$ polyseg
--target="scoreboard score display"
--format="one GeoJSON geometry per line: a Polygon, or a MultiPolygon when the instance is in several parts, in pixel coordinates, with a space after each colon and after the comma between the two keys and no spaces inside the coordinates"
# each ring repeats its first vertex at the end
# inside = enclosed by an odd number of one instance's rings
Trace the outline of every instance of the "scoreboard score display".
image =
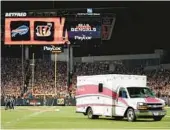
{"type": "Polygon", "coordinates": [[[68,33],[69,39],[78,40],[82,40],[80,41],[87,40],[96,39],[101,37],[101,25],[100,27],[99,23],[87,22],[76,22],[74,23],[69,25],[70,27],[68,31],[68,33]]]}
{"type": "Polygon", "coordinates": [[[97,16],[90,16],[86,15],[76,16],[76,18],[74,14],[74,16],[70,16],[70,17],[66,19],[66,22],[64,30],[67,30],[68,34],[68,39],[73,43],[71,44],[76,44],[91,43],[97,40],[99,44],[101,40],[101,27],[102,29],[101,22],[102,24],[100,16],[101,15],[97,16]],[[70,18],[73,17],[75,18],[70,18]]]}

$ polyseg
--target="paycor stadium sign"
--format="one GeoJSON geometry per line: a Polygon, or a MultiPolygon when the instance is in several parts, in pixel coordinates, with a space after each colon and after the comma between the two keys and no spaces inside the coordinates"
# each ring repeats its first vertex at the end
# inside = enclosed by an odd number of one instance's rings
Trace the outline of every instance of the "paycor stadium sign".
{"type": "Polygon", "coordinates": [[[63,52],[63,48],[62,47],[58,47],[51,45],[53,46],[44,46],[43,49],[44,51],[48,51],[52,53],[59,53],[63,52]]]}

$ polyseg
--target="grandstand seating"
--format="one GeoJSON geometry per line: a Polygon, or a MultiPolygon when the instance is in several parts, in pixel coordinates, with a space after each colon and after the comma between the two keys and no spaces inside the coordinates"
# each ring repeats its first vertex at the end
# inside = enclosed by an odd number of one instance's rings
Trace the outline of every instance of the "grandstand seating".
{"type": "MultiPolygon", "coordinates": [[[[136,68],[129,70],[122,64],[117,64],[114,71],[110,71],[109,68],[109,63],[105,62],[97,62],[95,63],[76,63],[74,67],[75,71],[73,77],[73,85],[70,91],[71,91],[72,97],[76,96],[75,95],[76,85],[76,77],[79,75],[105,74],[111,73],[122,74],[138,74],[147,75],[148,77],[148,86],[150,86],[152,90],[153,89],[157,96],[158,96],[163,98],[168,97],[170,98],[170,72],[169,70],[159,69],[161,70],[146,71],[141,67],[136,68]]],[[[54,75],[54,62],[48,60],[36,59],[35,68],[35,83],[33,87],[33,91],[32,92],[31,83],[31,77],[28,86],[28,92],[24,95],[28,98],[30,95],[35,94],[57,95],[57,97],[65,97],[70,95],[68,95],[67,84],[67,63],[65,62],[57,62],[57,80],[56,84],[57,88],[55,94],[54,75]]],[[[22,80],[23,82],[22,75],[21,71],[22,72],[21,68],[22,64],[21,59],[7,58],[3,58],[1,59],[2,63],[1,75],[2,79],[1,86],[1,90],[2,96],[7,95],[13,95],[16,97],[20,97],[23,91],[22,80]]],[[[24,62],[25,66],[26,66],[27,62],[24,62]]]]}

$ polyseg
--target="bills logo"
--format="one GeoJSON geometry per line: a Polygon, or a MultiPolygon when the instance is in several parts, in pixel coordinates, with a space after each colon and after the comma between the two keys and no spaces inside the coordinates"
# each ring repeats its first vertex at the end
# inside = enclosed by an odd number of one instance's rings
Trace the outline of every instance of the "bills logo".
{"type": "Polygon", "coordinates": [[[29,30],[29,28],[25,25],[23,25],[19,27],[13,30],[12,30],[11,34],[13,38],[14,37],[18,34],[21,35],[25,35],[29,30]]]}
{"type": "Polygon", "coordinates": [[[77,24],[79,25],[75,27],[77,28],[71,28],[72,33],[73,32],[80,31],[95,32],[98,30],[96,28],[92,27],[88,24],[77,24]]]}
{"type": "Polygon", "coordinates": [[[52,23],[47,23],[47,25],[40,25],[36,27],[36,32],[37,30],[36,34],[37,36],[42,37],[47,37],[51,35],[51,31],[52,23]]]}

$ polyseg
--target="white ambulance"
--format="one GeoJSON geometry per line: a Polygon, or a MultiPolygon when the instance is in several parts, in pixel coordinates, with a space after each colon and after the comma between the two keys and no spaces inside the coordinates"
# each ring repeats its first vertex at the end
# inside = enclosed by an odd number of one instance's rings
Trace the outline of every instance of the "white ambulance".
{"type": "Polygon", "coordinates": [[[110,74],[108,75],[102,75],[82,76],[78,76],[77,79],[76,103],[76,112],[81,113],[88,116],[88,118],[95,119],[99,117],[99,116],[114,117],[117,119],[122,119],[125,117],[129,121],[134,121],[139,117],[148,118],[152,118],[156,121],[160,121],[166,114],[166,110],[164,109],[165,105],[165,103],[163,100],[156,98],[152,91],[148,86],[147,88],[147,78],[146,76],[136,75],[124,75],[114,74],[110,74]]]}

